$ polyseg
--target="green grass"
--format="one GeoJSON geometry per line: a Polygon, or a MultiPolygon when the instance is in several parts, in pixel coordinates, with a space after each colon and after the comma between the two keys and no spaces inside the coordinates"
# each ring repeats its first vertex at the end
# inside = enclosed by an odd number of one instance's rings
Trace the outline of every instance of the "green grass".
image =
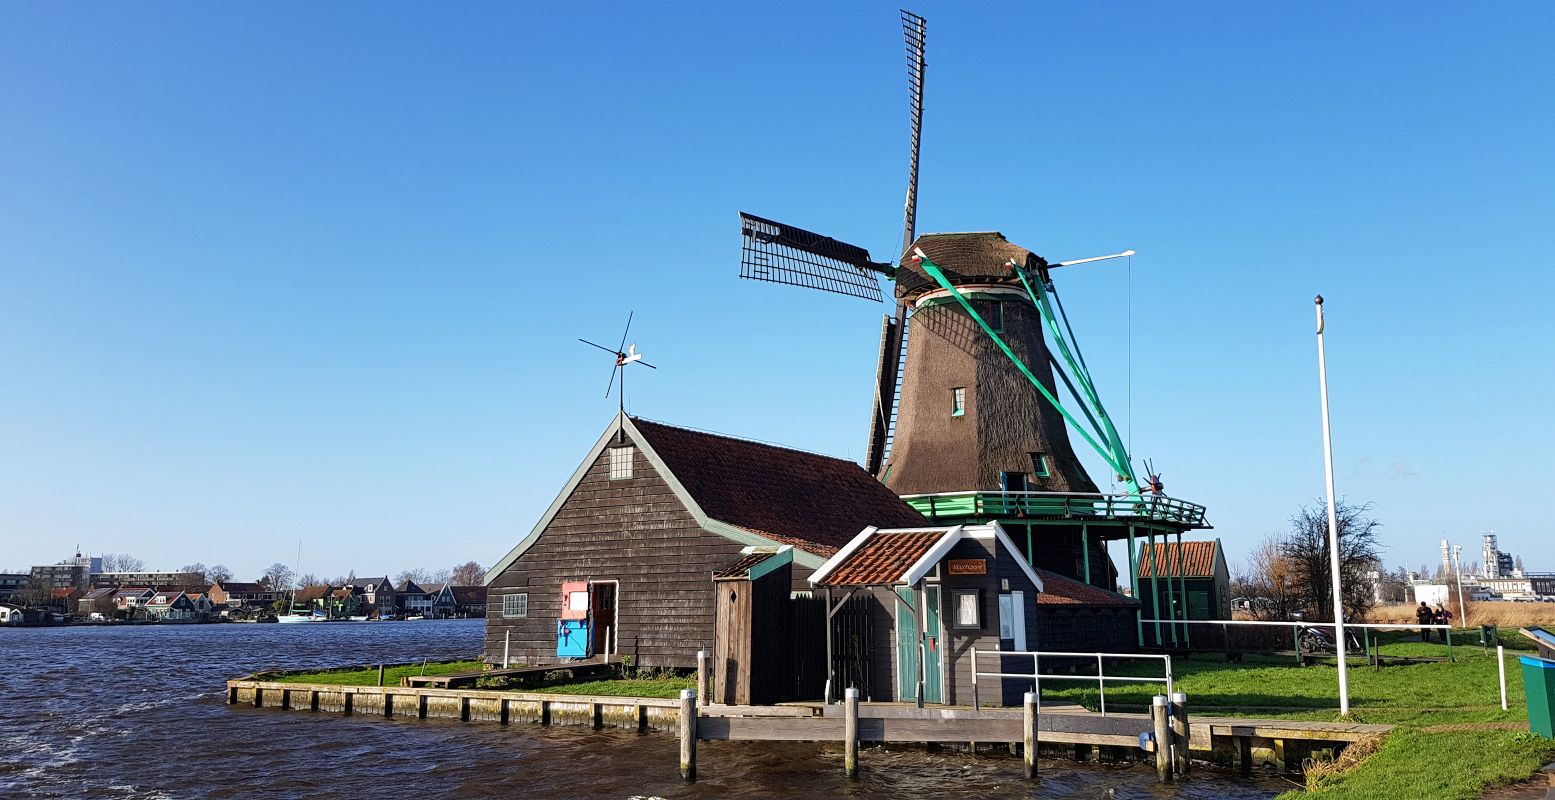
{"type": "MultiPolygon", "coordinates": [[[[335,670],[291,674],[268,678],[276,682],[339,685],[374,686],[378,684],[378,671],[375,666],[367,669],[335,670]]],[[[399,686],[403,677],[425,674],[434,675],[482,670],[483,666],[479,660],[453,662],[427,663],[423,674],[421,664],[391,667],[385,670],[384,685],[399,686]]]]}
{"type": "Polygon", "coordinates": [[[681,690],[695,687],[695,678],[673,678],[596,680],[570,683],[555,683],[521,691],[562,694],[661,698],[677,698],[681,690]]]}
{"type": "MultiPolygon", "coordinates": [[[[687,677],[658,677],[653,678],[589,680],[570,682],[563,680],[541,682],[532,686],[514,687],[513,691],[583,695],[663,698],[676,698],[681,690],[694,687],[695,679],[687,677]]],[[[377,667],[363,669],[333,670],[274,676],[267,679],[277,682],[334,685],[375,686],[379,683],[377,667]]],[[[427,663],[424,674],[420,664],[386,668],[384,684],[398,687],[403,677],[425,674],[430,675],[478,671],[484,667],[480,661],[427,663]]]]}
{"type": "MultiPolygon", "coordinates": [[[[1555,756],[1555,744],[1526,732],[1527,721],[1520,665],[1509,651],[1507,667],[1508,711],[1501,712],[1495,654],[1455,636],[1454,663],[1420,663],[1385,667],[1379,671],[1352,662],[1349,678],[1352,721],[1396,725],[1382,749],[1352,770],[1317,781],[1313,792],[1289,792],[1281,799],[1384,800],[1391,798],[1479,798],[1487,789],[1527,779],[1555,756]],[[1474,726],[1459,730],[1441,729],[1447,725],[1474,726]],[[1496,729],[1514,723],[1520,730],[1496,729]]],[[[1332,664],[1297,667],[1292,657],[1246,655],[1241,664],[1206,655],[1194,660],[1173,659],[1175,690],[1188,693],[1190,713],[1218,716],[1241,716],[1329,721],[1338,719],[1337,667],[1332,664]]],[[[1163,689],[1160,684],[1108,684],[1108,708],[1138,710],[1163,689]]],[[[1387,656],[1445,657],[1446,647],[1400,634],[1385,636],[1379,652],[1387,656]]],[[[1070,699],[1096,709],[1096,687],[1057,681],[1044,685],[1044,697],[1070,699]]],[[[1138,666],[1133,672],[1109,664],[1109,674],[1159,675],[1159,667],[1138,666]]]]}

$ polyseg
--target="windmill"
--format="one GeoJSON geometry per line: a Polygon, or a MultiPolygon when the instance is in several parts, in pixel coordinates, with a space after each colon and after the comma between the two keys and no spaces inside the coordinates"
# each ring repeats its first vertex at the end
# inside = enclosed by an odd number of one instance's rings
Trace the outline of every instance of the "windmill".
{"type": "MultiPolygon", "coordinates": [[[[1132,256],[1134,251],[1052,262],[992,232],[917,233],[918,179],[924,111],[926,23],[923,17],[904,10],[900,15],[906,43],[910,113],[909,167],[900,248],[889,259],[877,260],[865,248],[802,228],[741,211],[741,277],[882,302],[881,278],[891,281],[894,313],[883,317],[865,468],[933,521],[953,524],[998,521],[1010,531],[1031,564],[1114,590],[1120,581],[1104,543],[1127,539],[1131,586],[1138,587],[1136,533],[1154,543],[1157,536],[1206,527],[1203,507],[1142,489],[1123,440],[1105,408],[1053,282],[1053,270],[1132,256]],[[1120,494],[1102,494],[1074,454],[1070,431],[1099,455],[1124,488],[1120,494]]],[[[1165,641],[1158,623],[1154,641],[1165,641]]]]}
{"type": "MultiPolygon", "coordinates": [[[[579,337],[578,341],[611,354],[615,356],[605,397],[609,397],[612,391],[616,391],[618,398],[618,419],[624,419],[624,386],[627,367],[635,363],[654,370],[658,368],[642,359],[642,354],[637,352],[637,346],[635,342],[628,345],[627,340],[635,311],[630,313],[618,348],[612,349],[579,337]]],[[[623,431],[618,431],[618,436],[623,435],[623,431]]]]}
{"type": "MultiPolygon", "coordinates": [[[[875,261],[864,247],[741,211],[741,277],[881,301],[880,277],[893,281],[895,313],[883,319],[865,466],[874,475],[908,492],[992,486],[1019,461],[1023,464],[1039,453],[1053,462],[1026,470],[1037,487],[1096,491],[1073,454],[1063,429],[1066,420],[1091,444],[1131,491],[1139,493],[1134,470],[1084,365],[1048,273],[1050,269],[1130,256],[1132,252],[1053,263],[1007,242],[1000,234],[932,234],[917,238],[918,180],[924,107],[926,20],[903,9],[901,19],[906,44],[910,111],[909,165],[899,260],[875,261]],[[957,349],[993,349],[998,370],[1007,370],[1013,360],[1018,376],[1028,378],[1027,406],[997,425],[1007,427],[1011,419],[1024,424],[1030,435],[1010,437],[1007,431],[980,431],[955,448],[963,465],[977,462],[977,467],[936,476],[912,466],[904,483],[902,458],[893,458],[893,450],[910,449],[935,425],[916,425],[898,435],[898,423],[906,417],[902,391],[925,391],[938,380],[917,380],[925,370],[965,373],[946,362],[957,360],[939,345],[908,345],[908,319],[938,305],[964,301],[966,317],[934,311],[919,316],[923,328],[940,328],[941,339],[961,341],[957,349]],[[1025,314],[1028,330],[1014,332],[1008,345],[1000,341],[1004,320],[983,320],[985,314],[1002,314],[1001,295],[1026,296],[1036,313],[1025,314]],[[1054,383],[1053,367],[1076,402],[1074,411],[1059,401],[1054,383]],[[1048,327],[1064,364],[1050,354],[1042,333],[1048,327]],[[922,253],[924,248],[943,251],[943,270],[922,253]],[[989,341],[976,342],[979,327],[988,328],[989,341]]],[[[981,385],[974,375],[951,375],[949,390],[970,391],[981,385]]],[[[926,442],[924,461],[944,458],[945,446],[926,442]]]]}

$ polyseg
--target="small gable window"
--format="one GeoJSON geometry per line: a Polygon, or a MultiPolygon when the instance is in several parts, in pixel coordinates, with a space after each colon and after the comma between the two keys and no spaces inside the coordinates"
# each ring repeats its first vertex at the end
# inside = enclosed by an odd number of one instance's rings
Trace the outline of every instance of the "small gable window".
{"type": "Polygon", "coordinates": [[[609,457],[609,480],[624,480],[633,478],[633,448],[629,446],[617,447],[608,449],[609,457]]]}
{"type": "Polygon", "coordinates": [[[963,416],[965,411],[965,388],[961,387],[951,389],[952,393],[951,414],[956,417],[963,416]]]}
{"type": "Polygon", "coordinates": [[[503,618],[526,618],[528,614],[528,593],[511,593],[503,596],[502,613],[503,618]]]}
{"type": "Polygon", "coordinates": [[[987,320],[991,329],[996,332],[1003,332],[1003,315],[1002,302],[996,300],[989,303],[989,312],[987,320]]]}
{"type": "Polygon", "coordinates": [[[1050,475],[1046,455],[1039,452],[1031,454],[1033,465],[1033,475],[1040,477],[1045,477],[1050,475]]]}

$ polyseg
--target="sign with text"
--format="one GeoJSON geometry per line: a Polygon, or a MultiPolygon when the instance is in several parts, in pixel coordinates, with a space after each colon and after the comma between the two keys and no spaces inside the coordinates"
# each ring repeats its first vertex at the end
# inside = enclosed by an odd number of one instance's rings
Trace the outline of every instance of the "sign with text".
{"type": "Polygon", "coordinates": [[[953,576],[960,576],[983,575],[987,574],[986,559],[951,559],[947,561],[948,573],[953,576]]]}

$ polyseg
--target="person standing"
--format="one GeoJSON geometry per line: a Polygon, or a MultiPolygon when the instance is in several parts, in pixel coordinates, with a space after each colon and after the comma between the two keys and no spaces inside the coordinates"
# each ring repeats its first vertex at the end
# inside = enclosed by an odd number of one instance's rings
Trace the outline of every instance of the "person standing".
{"type": "Polygon", "coordinates": [[[1447,641],[1449,630],[1452,624],[1453,618],[1453,614],[1450,610],[1443,606],[1439,606],[1438,615],[1439,613],[1439,623],[1448,627],[1440,630],[1441,641],[1447,641]]]}
{"type": "Polygon", "coordinates": [[[1430,641],[1430,629],[1426,627],[1434,623],[1434,613],[1425,601],[1421,601],[1416,611],[1417,622],[1422,626],[1420,630],[1421,641],[1426,642],[1430,641]]]}

